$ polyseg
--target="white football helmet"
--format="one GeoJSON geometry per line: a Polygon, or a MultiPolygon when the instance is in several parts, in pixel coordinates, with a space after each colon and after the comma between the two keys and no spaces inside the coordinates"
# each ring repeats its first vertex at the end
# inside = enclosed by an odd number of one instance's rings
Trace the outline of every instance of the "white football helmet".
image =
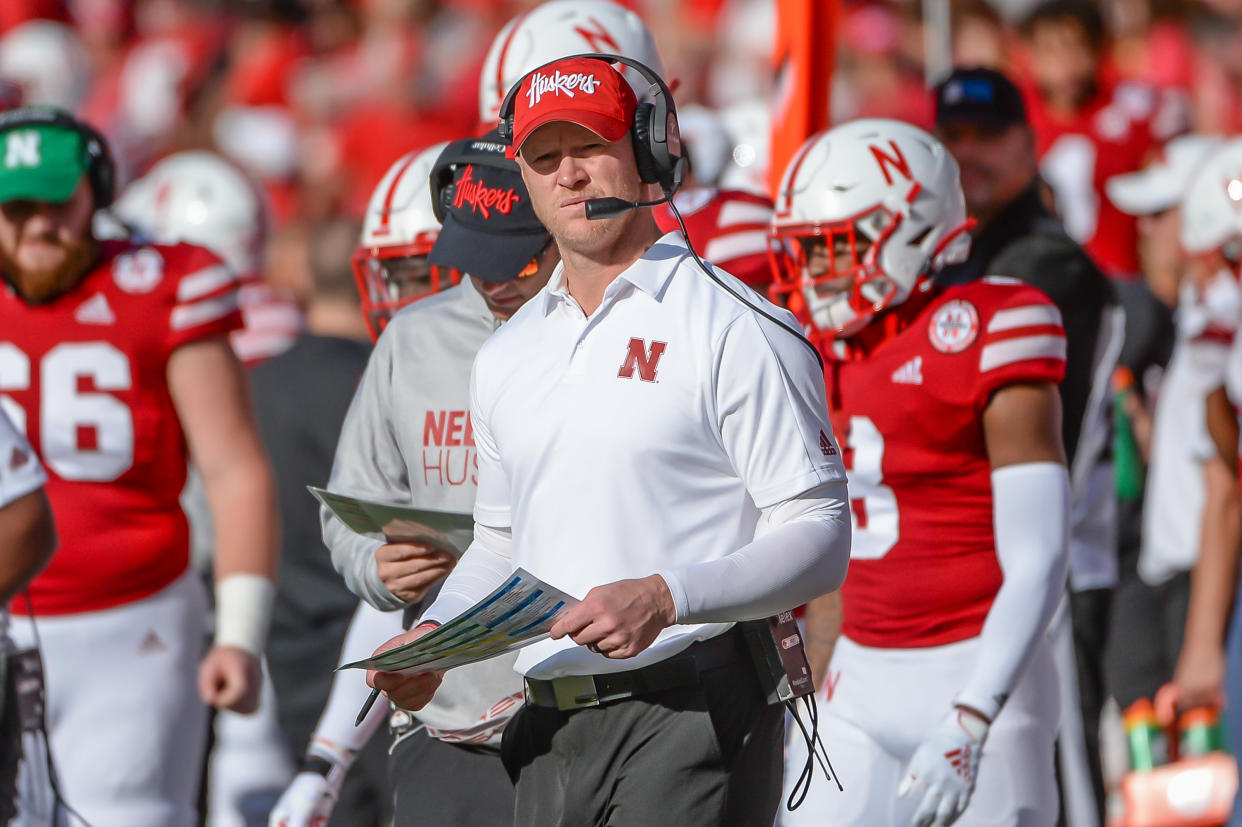
{"type": "Polygon", "coordinates": [[[0,78],[18,85],[23,90],[25,103],[50,105],[75,112],[83,100],[91,81],[92,71],[85,44],[73,28],[61,23],[45,20],[33,20],[10,29],[0,40],[0,78]]]}
{"type": "MultiPolygon", "coordinates": [[[[501,104],[508,91],[528,72],[550,61],[570,55],[593,52],[615,54],[641,62],[663,78],[664,69],[648,27],[636,13],[608,0],[550,0],[514,17],[496,36],[486,56],[480,79],[479,109],[481,123],[493,124],[497,121],[501,104]]],[[[641,101],[646,98],[649,85],[635,70],[626,67],[622,71],[641,101]]]]}
{"type": "Polygon", "coordinates": [[[268,218],[263,192],[240,169],[220,156],[202,149],[174,153],[156,163],[146,174],[129,185],[112,208],[119,218],[156,242],[168,243],[185,242],[207,248],[220,257],[239,278],[248,279],[261,275],[268,230],[268,218]]]}
{"type": "Polygon", "coordinates": [[[863,328],[880,312],[905,300],[917,288],[922,289],[942,266],[964,260],[969,252],[968,220],[957,164],[942,144],[923,130],[902,122],[885,119],[861,119],[838,126],[809,139],[791,161],[783,177],[772,225],[774,282],[771,291],[774,298],[784,297],[792,309],[799,310],[822,338],[850,336],[863,328]]]}
{"type": "Polygon", "coordinates": [[[1231,258],[1239,259],[1238,243],[1242,242],[1242,138],[1235,138],[1225,142],[1202,163],[1191,177],[1181,203],[1181,243],[1186,253],[1194,255],[1235,248],[1231,258]]]}
{"type": "Polygon", "coordinates": [[[448,143],[440,143],[423,150],[407,153],[391,166],[372,193],[365,215],[361,240],[352,258],[365,318],[373,339],[377,339],[390,318],[401,307],[460,282],[460,272],[428,265],[425,261],[441,230],[433,208],[430,179],[435,163],[448,143]]]}

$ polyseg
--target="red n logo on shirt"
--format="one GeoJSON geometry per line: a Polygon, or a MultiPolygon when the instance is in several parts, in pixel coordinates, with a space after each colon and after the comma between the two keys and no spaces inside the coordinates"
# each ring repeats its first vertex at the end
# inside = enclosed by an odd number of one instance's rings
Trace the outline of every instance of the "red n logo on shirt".
{"type": "Polygon", "coordinates": [[[636,367],[641,381],[654,382],[659,361],[666,347],[666,342],[653,341],[648,349],[645,340],[632,337],[629,342],[626,356],[617,376],[621,378],[632,378],[636,367]]]}

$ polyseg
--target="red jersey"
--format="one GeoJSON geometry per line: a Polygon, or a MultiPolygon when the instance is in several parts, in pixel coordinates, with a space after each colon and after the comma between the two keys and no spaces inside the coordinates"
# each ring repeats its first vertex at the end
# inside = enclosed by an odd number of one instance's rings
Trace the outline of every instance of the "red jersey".
{"type": "MultiPolygon", "coordinates": [[[[25,433],[48,471],[46,491],[55,514],[60,545],[50,564],[29,587],[36,615],[74,613],[125,604],[157,592],[185,572],[189,562],[187,522],[178,502],[187,474],[187,446],[167,382],[168,359],[176,348],[191,341],[226,333],[240,325],[235,277],[211,252],[184,244],[137,246],[127,241],[103,243],[97,263],[75,288],[45,304],[29,306],[10,289],[0,290],[0,390],[5,411],[25,433]]],[[[14,610],[25,611],[24,601],[15,601],[14,610]]]]}
{"type": "Polygon", "coordinates": [[[995,550],[990,469],[981,416],[994,390],[1013,383],[1059,383],[1064,374],[1065,338],[1058,310],[1040,290],[1008,279],[986,279],[914,296],[850,340],[855,358],[827,360],[829,415],[843,449],[854,528],[850,568],[843,587],[843,633],[858,644],[883,648],[911,648],[943,645],[977,636],[1003,579],[995,550]]]}
{"type": "Polygon", "coordinates": [[[1067,232],[1084,247],[1102,269],[1111,276],[1136,277],[1140,269],[1137,254],[1137,219],[1121,212],[1107,197],[1105,183],[1109,178],[1141,169],[1156,148],[1187,127],[1187,111],[1183,96],[1174,92],[1157,90],[1142,84],[1126,82],[1103,85],[1098,95],[1069,118],[1059,118],[1046,109],[1037,93],[1028,90],[1026,101],[1036,141],[1041,174],[1055,192],[1057,211],[1067,232]]]}
{"type": "MultiPolygon", "coordinates": [[[[772,281],[768,253],[768,231],[774,208],[773,202],[766,196],[740,190],[703,188],[690,190],[677,196],[676,204],[683,217],[690,240],[701,257],[753,287],[761,290],[772,281]]],[[[679,226],[668,205],[662,204],[653,209],[653,215],[660,230],[665,233],[679,231],[679,226]]]]}

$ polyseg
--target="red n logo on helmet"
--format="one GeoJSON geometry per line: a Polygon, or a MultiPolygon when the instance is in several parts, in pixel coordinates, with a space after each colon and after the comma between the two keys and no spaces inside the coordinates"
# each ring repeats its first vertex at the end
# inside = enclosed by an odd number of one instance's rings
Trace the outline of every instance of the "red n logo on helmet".
{"type": "Polygon", "coordinates": [[[626,356],[618,374],[618,378],[632,378],[636,368],[642,381],[654,382],[659,361],[666,347],[666,342],[653,341],[649,349],[643,339],[631,338],[629,342],[626,356]]]}
{"type": "Polygon", "coordinates": [[[869,148],[881,170],[885,178],[887,184],[891,185],[893,181],[889,171],[890,166],[903,177],[907,180],[913,181],[913,177],[906,160],[900,149],[892,139],[887,142],[892,151],[891,155],[878,145],[870,143],[869,148]]]}
{"type": "Polygon", "coordinates": [[[592,52],[619,54],[622,50],[601,22],[592,17],[587,17],[588,22],[595,27],[593,31],[583,26],[575,26],[574,31],[588,43],[592,52]]]}

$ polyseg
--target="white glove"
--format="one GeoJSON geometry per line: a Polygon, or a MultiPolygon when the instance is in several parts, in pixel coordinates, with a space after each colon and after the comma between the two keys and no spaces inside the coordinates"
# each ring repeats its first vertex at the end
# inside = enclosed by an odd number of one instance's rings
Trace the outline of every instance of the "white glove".
{"type": "Polygon", "coordinates": [[[268,827],[324,827],[331,815],[354,757],[353,752],[342,750],[324,739],[315,738],[308,748],[305,768],[296,775],[269,815],[268,827]]]}
{"type": "Polygon", "coordinates": [[[897,791],[899,797],[922,795],[912,820],[913,827],[949,827],[965,810],[975,787],[981,750],[990,725],[976,714],[955,707],[917,749],[911,759],[897,791]]]}
{"type": "Polygon", "coordinates": [[[322,827],[326,825],[336,801],[336,795],[328,779],[316,772],[307,771],[297,774],[271,812],[269,818],[269,827],[322,827]]]}

